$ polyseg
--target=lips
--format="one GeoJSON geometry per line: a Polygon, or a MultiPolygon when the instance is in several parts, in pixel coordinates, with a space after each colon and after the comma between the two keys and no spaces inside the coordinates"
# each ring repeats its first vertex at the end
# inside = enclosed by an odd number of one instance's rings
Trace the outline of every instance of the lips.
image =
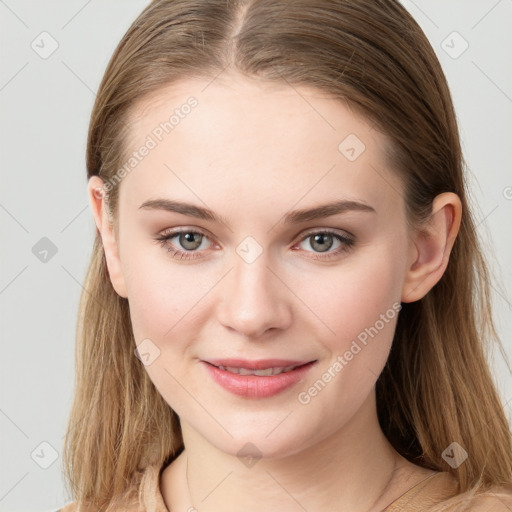
{"type": "Polygon", "coordinates": [[[273,396],[287,389],[301,381],[316,361],[304,361],[277,359],[271,359],[252,361],[237,359],[213,359],[201,362],[211,378],[224,389],[236,395],[247,398],[261,398],[273,396]]]}
{"type": "Polygon", "coordinates": [[[277,375],[288,372],[298,367],[297,366],[279,367],[272,367],[265,369],[251,369],[240,367],[226,367],[219,365],[218,368],[222,370],[227,371],[231,373],[242,375],[270,376],[277,375]]]}
{"type": "Polygon", "coordinates": [[[281,368],[300,366],[311,362],[311,360],[301,360],[273,359],[256,360],[252,361],[242,359],[230,358],[228,359],[208,359],[207,362],[215,366],[231,367],[257,370],[262,369],[266,369],[276,367],[283,367],[281,368]]]}

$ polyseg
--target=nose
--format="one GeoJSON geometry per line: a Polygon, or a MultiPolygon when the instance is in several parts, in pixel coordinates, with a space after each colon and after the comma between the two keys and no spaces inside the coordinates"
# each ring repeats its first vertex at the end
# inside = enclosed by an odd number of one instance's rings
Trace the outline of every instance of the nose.
{"type": "Polygon", "coordinates": [[[292,323],[292,294],[277,276],[278,272],[274,268],[270,269],[268,259],[264,252],[256,261],[249,263],[235,255],[234,268],[224,280],[223,285],[220,289],[221,299],[218,304],[218,318],[221,324],[231,330],[250,338],[257,338],[263,336],[268,330],[275,329],[284,330],[292,323]]]}

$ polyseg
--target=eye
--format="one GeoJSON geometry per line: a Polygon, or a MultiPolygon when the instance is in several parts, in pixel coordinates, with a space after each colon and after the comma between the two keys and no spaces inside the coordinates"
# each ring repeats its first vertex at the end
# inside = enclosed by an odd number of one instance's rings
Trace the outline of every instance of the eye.
{"type": "Polygon", "coordinates": [[[303,237],[298,245],[307,252],[313,252],[313,259],[327,259],[336,257],[349,250],[354,245],[355,241],[351,238],[331,230],[324,230],[322,231],[310,232],[303,237]],[[309,251],[303,247],[306,245],[310,247],[314,250],[313,251],[309,251]],[[333,246],[335,250],[332,251],[333,246]]]}
{"type": "Polygon", "coordinates": [[[162,247],[167,248],[167,251],[172,254],[172,257],[178,259],[193,259],[199,257],[200,249],[206,249],[211,247],[203,242],[210,240],[204,233],[190,229],[179,229],[181,230],[176,230],[165,232],[160,236],[156,238],[156,242],[160,243],[162,247]],[[175,243],[170,242],[174,239],[176,239],[175,243]]]}
{"type": "MultiPolygon", "coordinates": [[[[163,247],[166,248],[173,258],[181,260],[188,259],[194,259],[202,257],[200,253],[214,245],[206,234],[196,230],[183,228],[165,232],[154,240],[163,247]]],[[[346,252],[354,245],[355,241],[353,238],[347,236],[331,230],[324,230],[307,233],[300,241],[297,245],[303,250],[312,254],[313,259],[325,260],[337,257],[346,252]],[[314,250],[312,252],[302,245],[307,245],[314,250]]]]}

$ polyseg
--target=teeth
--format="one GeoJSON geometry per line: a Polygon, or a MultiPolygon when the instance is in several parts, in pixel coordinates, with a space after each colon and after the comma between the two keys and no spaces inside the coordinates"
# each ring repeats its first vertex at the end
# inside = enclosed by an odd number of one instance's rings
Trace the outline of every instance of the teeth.
{"type": "Polygon", "coordinates": [[[293,370],[297,366],[277,367],[257,370],[242,368],[230,367],[218,366],[219,369],[232,373],[242,375],[270,376],[276,375],[287,372],[293,370]]]}

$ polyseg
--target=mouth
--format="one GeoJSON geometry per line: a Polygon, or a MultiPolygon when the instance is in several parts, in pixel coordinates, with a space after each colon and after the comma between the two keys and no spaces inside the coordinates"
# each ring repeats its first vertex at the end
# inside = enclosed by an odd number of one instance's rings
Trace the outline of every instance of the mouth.
{"type": "Polygon", "coordinates": [[[280,367],[272,367],[264,369],[251,369],[239,367],[227,367],[220,365],[216,367],[222,370],[232,373],[240,375],[248,375],[267,376],[271,376],[289,372],[303,365],[296,366],[280,367]]]}
{"type": "Polygon", "coordinates": [[[221,360],[210,360],[202,362],[211,378],[218,384],[225,389],[236,395],[248,398],[262,398],[272,396],[300,382],[317,360],[310,361],[270,360],[249,361],[237,359],[225,359],[221,360]]]}
{"type": "Polygon", "coordinates": [[[285,369],[295,367],[317,361],[306,359],[300,360],[278,359],[277,358],[271,359],[248,360],[236,358],[226,358],[224,359],[208,359],[204,361],[217,367],[246,369],[253,370],[265,370],[271,368],[281,368],[285,369]]]}

